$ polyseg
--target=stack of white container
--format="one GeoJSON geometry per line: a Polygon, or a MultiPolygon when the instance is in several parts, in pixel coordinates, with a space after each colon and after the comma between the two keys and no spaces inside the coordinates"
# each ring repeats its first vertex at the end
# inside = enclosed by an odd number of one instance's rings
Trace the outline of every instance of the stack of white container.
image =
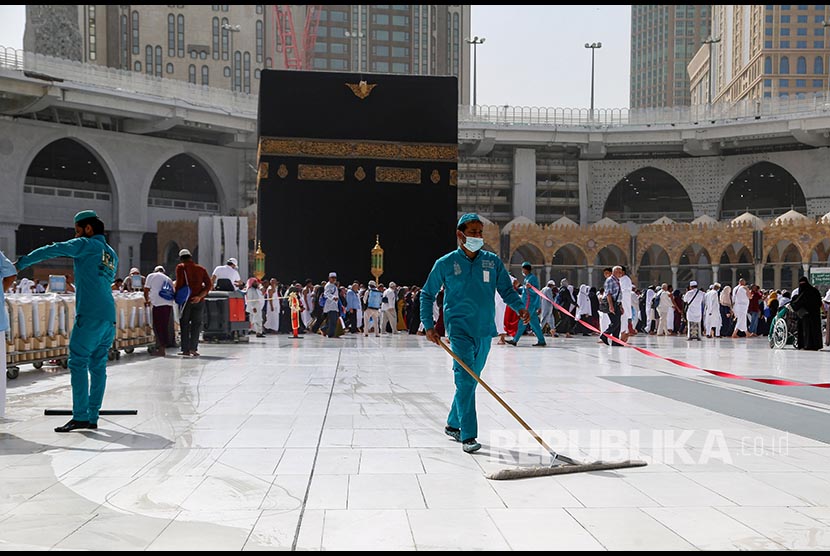
{"type": "MultiPolygon", "coordinates": [[[[8,313],[10,326],[6,333],[7,367],[25,363],[37,363],[45,360],[64,359],[68,356],[68,346],[75,318],[75,294],[6,294],[4,310],[8,313]]],[[[145,307],[143,294],[139,292],[123,293],[113,291],[116,307],[116,337],[113,349],[126,349],[154,343],[150,308],[145,307]]]]}

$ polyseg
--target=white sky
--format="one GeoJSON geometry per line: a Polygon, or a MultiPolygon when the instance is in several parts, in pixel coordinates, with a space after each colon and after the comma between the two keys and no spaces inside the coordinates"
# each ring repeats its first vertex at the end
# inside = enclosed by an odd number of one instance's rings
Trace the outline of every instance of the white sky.
{"type": "MultiPolygon", "coordinates": [[[[545,6],[511,5],[482,6],[473,5],[471,20],[472,35],[486,38],[485,43],[477,47],[477,102],[482,105],[490,104],[519,106],[586,107],[590,106],[591,50],[584,47],[585,43],[602,42],[602,48],[596,50],[595,81],[595,108],[629,107],[630,39],[630,6],[590,5],[545,6]]],[[[21,5],[0,6],[0,46],[21,48],[25,22],[25,6],[21,5]]]]}

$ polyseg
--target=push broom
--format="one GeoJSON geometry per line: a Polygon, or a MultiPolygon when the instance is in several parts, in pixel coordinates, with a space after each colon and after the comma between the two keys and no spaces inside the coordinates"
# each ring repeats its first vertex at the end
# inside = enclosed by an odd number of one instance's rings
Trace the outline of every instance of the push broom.
{"type": "Polygon", "coordinates": [[[440,337],[438,341],[442,348],[516,419],[552,457],[551,466],[531,466],[500,470],[487,476],[490,480],[506,480],[583,472],[618,469],[647,466],[647,462],[639,460],[627,460],[616,462],[605,462],[601,461],[589,462],[582,462],[557,453],[494,391],[475,373],[452,350],[440,337]]]}

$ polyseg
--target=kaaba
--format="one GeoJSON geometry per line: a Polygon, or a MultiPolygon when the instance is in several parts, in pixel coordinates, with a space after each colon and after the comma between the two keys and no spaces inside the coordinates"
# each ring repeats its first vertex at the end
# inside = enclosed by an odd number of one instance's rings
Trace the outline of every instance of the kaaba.
{"type": "Polygon", "coordinates": [[[371,280],[371,252],[378,238],[384,253],[382,282],[393,281],[401,285],[423,285],[436,259],[457,247],[455,232],[457,217],[457,77],[445,77],[264,69],[261,74],[258,113],[258,198],[257,237],[265,257],[265,277],[286,281],[311,279],[316,283],[326,280],[330,272],[336,272],[341,283],[371,280]]]}

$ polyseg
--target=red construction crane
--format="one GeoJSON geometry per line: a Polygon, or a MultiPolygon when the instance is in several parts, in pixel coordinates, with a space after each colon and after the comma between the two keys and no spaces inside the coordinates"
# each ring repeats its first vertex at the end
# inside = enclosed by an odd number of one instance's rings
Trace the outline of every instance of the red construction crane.
{"type": "Polygon", "coordinates": [[[319,21],[321,5],[306,5],[305,24],[301,42],[298,42],[295,29],[292,7],[297,8],[301,6],[281,5],[274,5],[277,31],[275,46],[276,52],[282,52],[286,69],[308,69],[312,64],[317,35],[317,28],[319,21]]]}

